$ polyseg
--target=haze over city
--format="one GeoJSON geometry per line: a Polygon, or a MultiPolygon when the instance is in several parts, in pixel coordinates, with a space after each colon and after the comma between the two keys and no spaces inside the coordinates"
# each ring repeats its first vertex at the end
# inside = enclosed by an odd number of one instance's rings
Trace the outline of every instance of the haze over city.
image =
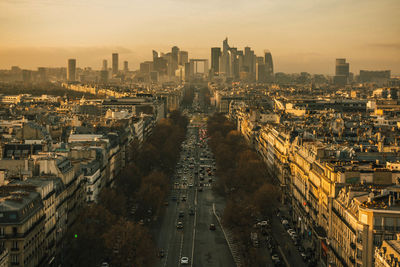
{"type": "Polygon", "coordinates": [[[400,0],[60,0],[0,0],[0,267],[294,267],[400,267],[400,0]]]}
{"type": "Polygon", "coordinates": [[[400,2],[396,0],[374,1],[370,0],[362,1],[329,0],[325,1],[310,0],[260,1],[183,1],[179,0],[157,1],[105,1],[101,0],[73,1],[58,0],[18,1],[0,0],[0,68],[7,69],[14,65],[29,69],[35,69],[39,66],[48,67],[65,67],[67,58],[76,58],[78,67],[90,67],[100,70],[102,58],[110,58],[111,52],[119,52],[121,59],[129,61],[131,69],[137,69],[140,62],[151,59],[151,50],[166,51],[174,44],[189,52],[192,58],[210,58],[210,48],[219,45],[224,38],[228,37],[232,46],[239,47],[251,46],[258,55],[265,49],[269,49],[274,57],[275,71],[291,73],[306,71],[312,73],[334,74],[334,59],[340,57],[347,58],[351,65],[351,71],[355,73],[362,69],[391,69],[393,75],[400,74],[400,21],[398,17],[400,10],[400,2]]]}

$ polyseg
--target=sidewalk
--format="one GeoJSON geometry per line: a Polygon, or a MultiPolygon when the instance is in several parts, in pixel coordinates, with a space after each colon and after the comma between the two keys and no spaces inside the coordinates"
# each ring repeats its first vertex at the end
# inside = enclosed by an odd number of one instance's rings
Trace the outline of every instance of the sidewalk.
{"type": "MultiPolygon", "coordinates": [[[[304,248],[305,252],[304,253],[311,258],[314,258],[314,255],[315,249],[311,239],[306,232],[300,233],[300,229],[297,228],[293,223],[291,212],[290,208],[286,205],[280,205],[278,209],[279,209],[280,216],[283,216],[287,218],[290,226],[292,228],[296,231],[299,237],[300,241],[300,245],[304,248]]],[[[296,250],[296,254],[300,255],[301,253],[300,252],[296,250]]]]}

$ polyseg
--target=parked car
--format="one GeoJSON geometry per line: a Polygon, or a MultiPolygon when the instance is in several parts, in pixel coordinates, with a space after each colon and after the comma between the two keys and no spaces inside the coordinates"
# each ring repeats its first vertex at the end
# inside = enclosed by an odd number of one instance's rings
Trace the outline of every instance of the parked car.
{"type": "Polygon", "coordinates": [[[216,230],[216,228],[215,224],[210,224],[209,229],[212,230],[216,230]]]}
{"type": "Polygon", "coordinates": [[[182,222],[178,222],[177,225],[177,229],[183,229],[183,223],[182,222]]]}

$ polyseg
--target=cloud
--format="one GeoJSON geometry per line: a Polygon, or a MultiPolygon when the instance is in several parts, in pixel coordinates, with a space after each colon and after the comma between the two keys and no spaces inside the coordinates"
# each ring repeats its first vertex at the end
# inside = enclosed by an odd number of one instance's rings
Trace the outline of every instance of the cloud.
{"type": "Polygon", "coordinates": [[[381,49],[385,49],[400,50],[400,42],[398,43],[372,43],[367,45],[367,47],[372,48],[381,49]]]}

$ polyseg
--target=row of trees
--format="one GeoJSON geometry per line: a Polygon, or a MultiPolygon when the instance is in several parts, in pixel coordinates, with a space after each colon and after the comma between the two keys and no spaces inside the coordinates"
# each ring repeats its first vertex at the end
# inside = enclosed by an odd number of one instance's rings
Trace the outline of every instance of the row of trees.
{"type": "Polygon", "coordinates": [[[97,96],[87,93],[79,92],[67,89],[57,84],[49,82],[41,83],[22,83],[16,82],[14,83],[0,83],[0,90],[3,94],[7,95],[30,94],[36,96],[40,96],[44,94],[58,96],[62,96],[66,95],[71,98],[81,98],[83,95],[86,98],[94,98],[97,96]]]}
{"type": "Polygon", "coordinates": [[[161,214],[162,208],[169,189],[169,180],[179,156],[180,145],[184,140],[188,123],[188,119],[178,111],[173,111],[168,118],[161,120],[155,127],[151,136],[140,146],[138,142],[134,142],[129,150],[131,162],[117,177],[113,188],[106,188],[101,191],[98,204],[92,204],[85,208],[68,236],[70,247],[70,261],[72,266],[97,266],[103,261],[110,262],[112,266],[153,266],[156,258],[156,248],[146,225],[138,221],[145,220],[151,221],[154,217],[161,214]],[[137,207],[134,218],[130,218],[128,214],[132,207],[137,207]]]}
{"type": "Polygon", "coordinates": [[[235,129],[235,125],[222,114],[217,113],[208,119],[208,132],[210,137],[209,144],[216,158],[218,180],[215,185],[215,190],[226,198],[226,205],[223,215],[223,223],[231,229],[238,240],[245,245],[243,253],[248,256],[246,258],[248,266],[258,266],[259,262],[262,262],[249,244],[251,244],[250,235],[254,225],[257,221],[269,218],[272,214],[276,207],[279,188],[274,184],[274,180],[267,170],[267,167],[260,157],[254,150],[250,148],[243,136],[235,129]]]}
{"type": "Polygon", "coordinates": [[[182,106],[187,107],[191,106],[193,102],[195,94],[195,91],[193,86],[185,86],[183,94],[182,106]]]}

